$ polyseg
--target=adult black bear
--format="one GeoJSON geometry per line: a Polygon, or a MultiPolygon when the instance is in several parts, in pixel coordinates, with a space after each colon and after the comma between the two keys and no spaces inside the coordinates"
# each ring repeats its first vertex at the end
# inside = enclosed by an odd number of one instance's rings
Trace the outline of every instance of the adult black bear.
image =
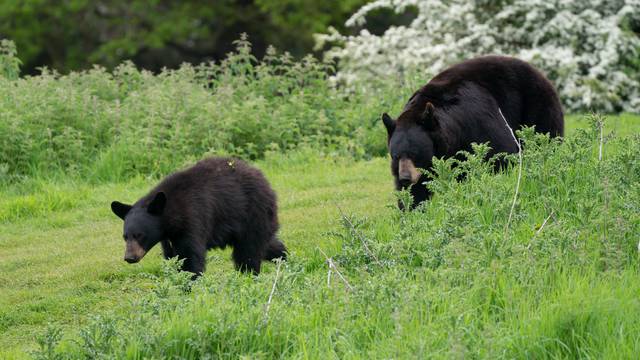
{"type": "Polygon", "coordinates": [[[492,150],[489,156],[500,152],[515,153],[519,149],[499,112],[501,112],[514,132],[523,126],[535,126],[536,132],[547,133],[554,137],[562,136],[564,131],[563,111],[557,94],[551,83],[531,65],[515,58],[499,56],[485,56],[462,62],[447,69],[436,76],[426,85],[414,93],[395,122],[386,113],[381,117],[388,133],[388,145],[391,157],[391,168],[397,190],[409,188],[414,200],[414,207],[432,195],[423,183],[428,179],[416,169],[431,169],[433,157],[451,157],[461,150],[471,151],[471,143],[490,143],[492,150]]]}
{"type": "Polygon", "coordinates": [[[213,248],[223,248],[228,245],[233,247],[232,255],[237,269],[259,273],[262,259],[271,260],[286,257],[286,249],[283,243],[275,237],[278,229],[276,195],[260,171],[239,160],[228,158],[209,158],[199,162],[192,167],[168,176],[146,195],[131,206],[115,201],[111,205],[112,211],[124,221],[124,239],[126,243],[125,261],[136,264],[157,242],[161,243],[165,258],[177,257],[184,259],[183,270],[192,272],[196,278],[205,270],[206,250],[213,248]]]}

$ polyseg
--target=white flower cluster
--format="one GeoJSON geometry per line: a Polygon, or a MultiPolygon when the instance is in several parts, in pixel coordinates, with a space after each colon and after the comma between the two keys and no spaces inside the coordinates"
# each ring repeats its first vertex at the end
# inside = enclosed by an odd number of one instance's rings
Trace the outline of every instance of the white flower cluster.
{"type": "Polygon", "coordinates": [[[336,79],[347,83],[400,76],[409,71],[420,70],[432,76],[453,63],[479,55],[490,54],[512,55],[532,63],[546,74],[558,89],[564,106],[569,111],[640,111],[640,37],[630,27],[640,24],[640,0],[376,0],[360,8],[346,23],[350,26],[363,24],[370,12],[380,8],[390,8],[401,14],[407,7],[416,7],[418,16],[407,26],[392,26],[381,37],[363,30],[357,36],[343,36],[332,28],[328,34],[318,36],[319,44],[329,43],[335,46],[325,54],[339,61],[339,72],[336,79]]]}

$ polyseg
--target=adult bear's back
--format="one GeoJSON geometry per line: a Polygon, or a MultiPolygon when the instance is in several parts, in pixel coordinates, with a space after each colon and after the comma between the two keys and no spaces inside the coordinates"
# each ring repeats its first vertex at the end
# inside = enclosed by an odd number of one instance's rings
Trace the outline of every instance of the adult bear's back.
{"type": "Polygon", "coordinates": [[[405,111],[415,104],[419,105],[429,101],[445,106],[464,100],[459,98],[459,90],[470,82],[485,89],[493,96],[510,125],[516,129],[522,126],[535,126],[538,132],[548,133],[552,136],[564,136],[564,125],[562,107],[555,89],[548,79],[538,70],[526,62],[515,58],[503,56],[484,56],[465,61],[451,67],[440,73],[414,95],[405,108],[405,111]]]}

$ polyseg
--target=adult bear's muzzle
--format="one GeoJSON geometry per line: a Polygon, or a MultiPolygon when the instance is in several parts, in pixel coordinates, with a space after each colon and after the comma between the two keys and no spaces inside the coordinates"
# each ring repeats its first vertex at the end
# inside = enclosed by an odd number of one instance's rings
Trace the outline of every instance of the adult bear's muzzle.
{"type": "Polygon", "coordinates": [[[417,183],[420,177],[420,172],[416,168],[412,160],[407,158],[403,158],[399,160],[398,179],[403,188],[417,183]]]}
{"type": "Polygon", "coordinates": [[[126,261],[129,263],[136,263],[140,261],[144,257],[146,253],[145,249],[135,240],[131,240],[126,242],[126,249],[124,259],[126,261]]]}

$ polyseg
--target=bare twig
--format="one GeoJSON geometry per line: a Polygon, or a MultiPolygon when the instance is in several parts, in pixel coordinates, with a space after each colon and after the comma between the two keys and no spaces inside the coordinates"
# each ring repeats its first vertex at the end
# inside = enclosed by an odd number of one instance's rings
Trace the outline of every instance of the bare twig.
{"type": "Polygon", "coordinates": [[[609,176],[605,175],[603,181],[603,186],[604,208],[604,218],[603,222],[604,222],[602,229],[602,238],[603,244],[607,244],[608,227],[609,211],[609,190],[608,177],[609,176]]]}
{"type": "Polygon", "coordinates": [[[355,228],[355,226],[342,210],[340,206],[336,204],[342,218],[349,226],[351,231],[362,243],[365,250],[370,257],[372,257],[376,264],[382,266],[379,260],[375,255],[370,249],[367,244],[367,242],[363,235],[355,228]]]}
{"type": "MultiPolygon", "coordinates": [[[[607,241],[608,226],[609,210],[609,196],[608,191],[609,187],[608,180],[608,175],[605,173],[602,177],[603,181],[604,213],[605,211],[604,222],[602,229],[602,239],[604,245],[607,241]]],[[[603,158],[604,144],[604,119],[598,115],[596,122],[600,132],[599,151],[599,155],[598,159],[601,163],[603,158]]],[[[600,167],[600,171],[602,174],[602,167],[600,167]]]]}
{"type": "Polygon", "coordinates": [[[549,215],[543,222],[540,227],[536,232],[534,236],[537,236],[542,230],[548,221],[552,216],[554,212],[553,209],[552,211],[549,215]]]}
{"type": "Polygon", "coordinates": [[[353,290],[353,288],[346,279],[340,272],[332,259],[326,255],[322,249],[318,248],[318,250],[322,253],[326,260],[330,270],[332,270],[336,273],[346,286],[349,290],[353,290]]]}
{"type": "Polygon", "coordinates": [[[552,210],[548,217],[545,218],[545,219],[538,230],[536,231],[528,245],[526,247],[527,250],[530,249],[534,240],[543,229],[548,221],[553,215],[554,214],[554,210],[552,210]]]}
{"type": "Polygon", "coordinates": [[[603,132],[604,124],[602,121],[598,121],[598,125],[600,130],[600,134],[599,153],[599,161],[602,161],[603,153],[603,147],[604,141],[603,132]]]}
{"type": "Polygon", "coordinates": [[[498,106],[498,110],[500,115],[504,121],[506,126],[510,133],[518,149],[519,164],[518,169],[518,177],[514,195],[509,215],[508,220],[505,226],[505,236],[506,236],[513,214],[519,192],[520,182],[521,184],[522,166],[522,149],[520,143],[517,139],[513,130],[508,123],[502,112],[498,106]]]}
{"type": "Polygon", "coordinates": [[[281,265],[283,261],[281,260],[276,260],[277,262],[276,274],[272,287],[268,300],[265,306],[264,315],[264,321],[268,320],[268,315],[272,299],[275,292],[276,287],[280,272],[281,265]]]}

